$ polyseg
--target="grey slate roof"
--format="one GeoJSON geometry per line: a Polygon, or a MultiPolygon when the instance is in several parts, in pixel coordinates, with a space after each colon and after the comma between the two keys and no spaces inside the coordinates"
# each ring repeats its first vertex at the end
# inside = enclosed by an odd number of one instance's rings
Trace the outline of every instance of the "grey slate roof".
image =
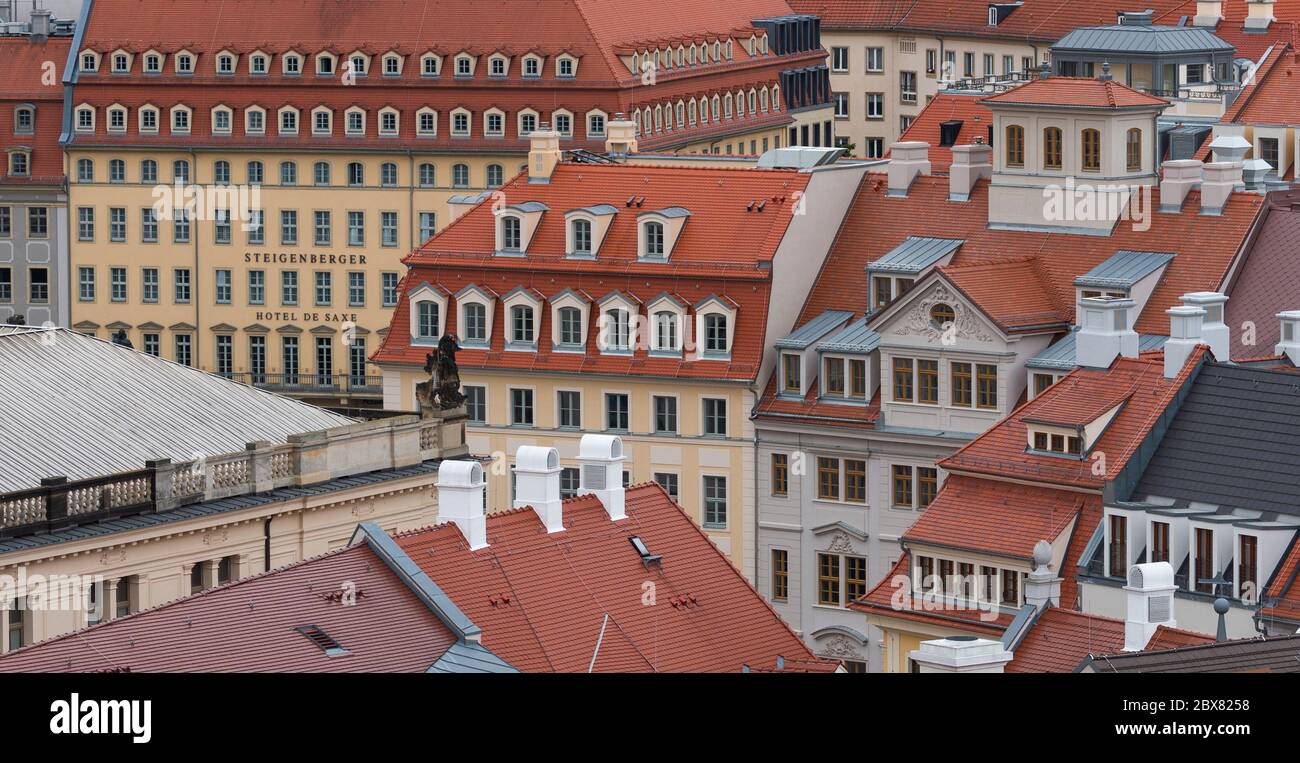
{"type": "Polygon", "coordinates": [[[851,354],[868,354],[878,347],[881,338],[878,332],[868,327],[868,317],[864,316],[818,344],[816,351],[851,354]]]}
{"type": "Polygon", "coordinates": [[[866,266],[869,272],[884,272],[904,274],[918,274],[964,244],[964,240],[910,236],[889,252],[866,266]]]}
{"type": "Polygon", "coordinates": [[[433,664],[425,673],[516,673],[520,672],[480,644],[472,642],[456,642],[433,664]]]}
{"type": "MultiPolygon", "coordinates": [[[[1063,337],[1026,362],[1026,367],[1033,369],[1068,371],[1077,367],[1076,354],[1077,326],[1063,337]]],[[[1139,339],[1139,351],[1160,350],[1169,337],[1162,335],[1140,334],[1139,339]]]]}
{"type": "Polygon", "coordinates": [[[428,461],[420,464],[393,469],[380,470],[299,487],[285,487],[263,493],[237,496],[184,506],[163,512],[139,514],[86,524],[47,533],[11,538],[0,539],[0,555],[55,544],[99,537],[270,504],[425,474],[436,473],[440,461],[428,461]]]}
{"type": "Polygon", "coordinates": [[[1052,45],[1052,51],[1097,51],[1148,54],[1166,54],[1234,50],[1233,46],[1221,39],[1205,28],[1131,24],[1127,25],[1112,25],[1077,28],[1052,45]]]}
{"type": "Polygon", "coordinates": [[[1164,266],[1176,255],[1172,253],[1119,250],[1113,255],[1076,279],[1074,285],[1084,287],[1111,288],[1130,288],[1147,275],[1164,266]]]}
{"type": "Polygon", "coordinates": [[[802,350],[806,348],[840,324],[851,317],[852,313],[848,311],[827,310],[806,323],[784,338],[777,341],[774,346],[783,349],[802,350]]]}
{"type": "Polygon", "coordinates": [[[242,451],[247,443],[260,440],[282,445],[289,435],[347,425],[353,420],[323,409],[65,329],[7,330],[0,332],[0,439],[0,494],[36,487],[44,477],[65,476],[73,480],[143,469],[147,459],[169,458],[178,461],[242,451]]]}
{"type": "Polygon", "coordinates": [[[1300,401],[1300,373],[1210,363],[1203,367],[1139,481],[1135,496],[1154,495],[1300,517],[1300,401]]]}
{"type": "Polygon", "coordinates": [[[1300,634],[1261,638],[1245,639],[1171,649],[1104,655],[1090,655],[1082,665],[1101,673],[1216,673],[1261,672],[1300,673],[1300,661],[1296,658],[1300,649],[1300,634]]]}

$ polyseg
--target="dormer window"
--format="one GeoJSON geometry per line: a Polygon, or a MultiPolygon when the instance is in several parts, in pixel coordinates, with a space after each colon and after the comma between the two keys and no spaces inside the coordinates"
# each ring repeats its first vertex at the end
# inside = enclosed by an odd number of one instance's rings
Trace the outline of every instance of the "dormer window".
{"type": "Polygon", "coordinates": [[[386,108],[380,111],[379,131],[380,135],[389,136],[397,136],[399,132],[399,113],[395,110],[391,108],[386,108]]]}
{"type": "Polygon", "coordinates": [[[572,247],[571,251],[574,256],[592,256],[592,224],[590,220],[584,219],[576,219],[571,222],[572,247]]]}
{"type": "Polygon", "coordinates": [[[217,58],[217,73],[220,75],[233,75],[235,71],[235,57],[230,54],[220,54],[217,58]]]}
{"type": "Polygon", "coordinates": [[[473,57],[466,55],[460,55],[455,60],[455,75],[458,77],[465,77],[472,76],[473,72],[473,57]]]}
{"type": "Polygon", "coordinates": [[[364,110],[355,107],[346,111],[345,120],[345,131],[347,135],[354,136],[363,136],[365,133],[365,114],[364,110]]]}
{"type": "Polygon", "coordinates": [[[568,306],[557,309],[558,339],[558,345],[574,347],[580,346],[583,342],[582,317],[582,309],[575,307],[568,306]]]}
{"type": "Polygon", "coordinates": [[[258,135],[264,134],[265,130],[265,110],[259,107],[251,107],[245,110],[245,134],[258,135]]]}
{"type": "Polygon", "coordinates": [[[298,110],[291,107],[286,107],[279,112],[279,133],[283,135],[286,134],[290,135],[297,134],[298,130],[298,110]]]}
{"type": "Polygon", "coordinates": [[[504,114],[500,110],[492,109],[484,113],[484,132],[485,136],[496,137],[502,137],[504,134],[504,114]]]}
{"type": "Polygon", "coordinates": [[[522,221],[518,216],[504,215],[500,217],[501,233],[501,251],[515,253],[520,252],[522,221]]]}
{"type": "Polygon", "coordinates": [[[782,353],[781,358],[781,393],[792,395],[802,395],[802,358],[799,354],[791,353],[782,353]]]}
{"type": "Polygon", "coordinates": [[[603,351],[626,352],[631,350],[631,314],[629,310],[619,307],[615,307],[604,311],[601,317],[601,347],[603,351]]]}
{"type": "Polygon", "coordinates": [[[162,67],[162,55],[155,53],[150,53],[145,55],[143,69],[145,74],[157,74],[161,73],[162,67]]]}
{"type": "Polygon", "coordinates": [[[489,59],[489,76],[496,77],[502,77],[506,76],[508,61],[504,56],[494,56],[489,59]]]}
{"type": "Polygon", "coordinates": [[[516,305],[511,308],[511,342],[518,344],[530,344],[535,342],[534,307],[526,305],[516,305]]]}
{"type": "Polygon", "coordinates": [[[212,111],[212,128],[214,133],[219,134],[230,134],[232,130],[232,112],[230,108],[222,106],[217,106],[212,111]]]}
{"type": "Polygon", "coordinates": [[[24,150],[15,149],[10,151],[9,156],[9,163],[8,174],[12,176],[27,176],[30,172],[30,153],[24,150]]]}
{"type": "Polygon", "coordinates": [[[108,113],[108,129],[110,132],[117,133],[125,132],[126,128],[127,113],[125,108],[119,105],[109,106],[108,113]]]}
{"type": "Polygon", "coordinates": [[[588,114],[588,125],[587,134],[589,138],[605,137],[606,115],[602,112],[592,112],[588,114]]]}
{"type": "Polygon", "coordinates": [[[421,59],[421,75],[427,77],[435,77],[439,75],[440,71],[440,61],[439,57],[433,54],[425,54],[421,59]]]}
{"type": "Polygon", "coordinates": [[[451,131],[453,136],[462,137],[467,137],[470,132],[470,113],[464,109],[459,109],[451,113],[451,131]]]}
{"type": "Polygon", "coordinates": [[[680,333],[679,328],[680,320],[677,313],[665,310],[661,310],[654,313],[653,319],[654,341],[654,350],[660,352],[674,353],[680,351],[680,333]]]}
{"type": "Polygon", "coordinates": [[[353,54],[350,58],[351,73],[357,76],[365,76],[368,72],[368,58],[360,54],[353,54]]]}
{"type": "Polygon", "coordinates": [[[383,75],[389,77],[399,76],[401,74],[403,59],[400,55],[394,54],[388,54],[383,59],[383,75]]]}
{"type": "Polygon", "coordinates": [[[99,54],[92,51],[84,51],[80,57],[80,71],[84,73],[94,73],[98,71],[99,58],[99,54]]]}
{"type": "Polygon", "coordinates": [[[138,112],[139,128],[141,133],[152,134],[157,134],[159,122],[159,112],[157,108],[152,106],[142,106],[138,112]]]}
{"type": "Polygon", "coordinates": [[[440,287],[424,282],[408,292],[410,331],[413,342],[425,345],[436,344],[443,334],[444,328],[443,322],[446,311],[448,293],[440,287]]]}
{"type": "Polygon", "coordinates": [[[423,107],[417,114],[417,135],[426,137],[435,136],[437,131],[437,112],[427,107],[423,107]]]}
{"type": "Polygon", "coordinates": [[[335,59],[333,55],[326,53],[322,53],[317,56],[316,61],[316,74],[324,76],[332,75],[334,72],[335,59]]]}
{"type": "Polygon", "coordinates": [[[725,314],[717,313],[712,313],[704,316],[704,348],[706,353],[724,353],[728,351],[729,345],[729,336],[728,319],[725,314]]]}
{"type": "Polygon", "coordinates": [[[1030,436],[1031,446],[1033,450],[1049,453],[1053,453],[1076,456],[1081,456],[1083,452],[1083,437],[1062,432],[1039,430],[1030,430],[1030,436]]]}
{"type": "Polygon", "coordinates": [[[282,55],[282,67],[283,73],[287,76],[297,76],[301,74],[302,70],[302,56],[296,53],[290,52],[282,55]]]}
{"type": "Polygon", "coordinates": [[[439,305],[435,302],[425,300],[416,303],[417,321],[416,337],[421,339],[434,340],[440,338],[440,316],[439,305]]]}
{"type": "Polygon", "coordinates": [[[524,110],[519,113],[518,118],[518,133],[521,137],[526,136],[533,132],[537,129],[538,118],[537,113],[531,110],[524,110]]]}
{"type": "Polygon", "coordinates": [[[15,110],[14,132],[17,134],[30,134],[34,132],[35,111],[34,107],[26,106],[19,106],[15,110]]]}
{"type": "Polygon", "coordinates": [[[130,57],[125,52],[118,52],[113,55],[112,62],[112,71],[115,73],[128,73],[130,70],[130,57]]]}
{"type": "Polygon", "coordinates": [[[523,58],[523,76],[533,78],[539,77],[541,72],[541,59],[535,56],[530,55],[523,58]]]}
{"type": "Polygon", "coordinates": [[[187,134],[190,130],[191,118],[191,113],[188,107],[178,105],[172,108],[171,115],[172,119],[171,130],[174,133],[187,134]]]}
{"type": "Polygon", "coordinates": [[[249,60],[249,64],[250,74],[255,75],[267,75],[269,67],[269,61],[268,56],[261,54],[253,54],[249,60]]]}
{"type": "Polygon", "coordinates": [[[79,132],[93,132],[95,120],[95,112],[93,107],[87,105],[76,108],[76,130],[79,132]]]}
{"type": "Polygon", "coordinates": [[[194,56],[187,52],[182,52],[175,55],[176,73],[183,75],[188,75],[194,73],[194,56]]]}
{"type": "Polygon", "coordinates": [[[650,221],[643,224],[644,250],[643,256],[648,259],[661,259],[665,257],[664,238],[664,227],[662,223],[654,221],[650,221]]]}
{"type": "Polygon", "coordinates": [[[563,78],[570,78],[576,76],[576,59],[568,56],[562,56],[556,61],[557,71],[557,76],[563,78]]]}

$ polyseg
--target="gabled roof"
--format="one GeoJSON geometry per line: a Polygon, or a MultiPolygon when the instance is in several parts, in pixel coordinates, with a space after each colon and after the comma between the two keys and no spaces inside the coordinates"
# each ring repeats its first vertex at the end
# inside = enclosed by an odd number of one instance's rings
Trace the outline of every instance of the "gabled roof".
{"type": "Polygon", "coordinates": [[[1140,493],[1296,516],[1300,516],[1300,411],[1300,379],[1293,373],[1208,362],[1199,373],[1142,476],[1137,489],[1140,493]]]}
{"type": "Polygon", "coordinates": [[[1131,288],[1139,281],[1151,273],[1167,264],[1176,255],[1166,252],[1148,252],[1125,250],[1119,250],[1112,256],[1076,279],[1073,284],[1082,287],[1111,288],[1131,288]]]}
{"type": "Polygon", "coordinates": [[[971,145],[978,139],[988,141],[989,128],[993,122],[992,111],[980,101],[987,94],[946,91],[940,91],[922,110],[908,128],[900,137],[899,141],[922,141],[929,144],[929,159],[934,173],[946,175],[952,162],[952,146],[941,145],[942,124],[956,121],[961,123],[953,145],[971,145]]]}
{"type": "Polygon", "coordinates": [[[909,236],[904,241],[882,256],[866,265],[869,272],[876,272],[915,275],[920,273],[960,247],[964,240],[927,237],[909,236]]]}
{"type": "Polygon", "coordinates": [[[1045,79],[1036,79],[1019,86],[985,98],[982,103],[991,106],[1039,106],[1094,109],[1161,108],[1170,104],[1168,100],[1145,93],[1113,80],[1104,80],[1088,77],[1051,76],[1045,79]]]}
{"type": "Polygon", "coordinates": [[[1163,372],[1163,360],[1160,356],[1118,357],[1108,369],[1079,368],[1032,400],[1019,407],[1000,422],[939,464],[946,469],[1030,480],[1039,483],[1098,489],[1122,471],[1181,388],[1201,365],[1208,348],[1202,346],[1195,349],[1176,378],[1166,379],[1163,372]],[[1077,460],[1026,452],[1028,421],[1035,418],[1038,410],[1053,409],[1058,417],[1064,412],[1075,411],[1079,418],[1096,412],[1097,399],[1111,399],[1124,394],[1130,394],[1128,401],[1093,445],[1092,451],[1105,453],[1105,475],[1094,474],[1095,463],[1092,459],[1077,460]]]}
{"type": "Polygon", "coordinates": [[[881,337],[876,331],[868,327],[868,318],[864,316],[817,344],[817,352],[826,352],[852,354],[867,354],[874,350],[879,344],[881,337]]]}
{"type": "Polygon", "coordinates": [[[523,672],[676,672],[740,672],[744,666],[774,665],[779,656],[791,661],[815,659],[809,650],[687,515],[655,483],[628,488],[626,498],[627,519],[613,523],[593,494],[563,502],[564,531],[547,535],[530,507],[487,515],[487,547],[471,552],[456,525],[448,524],[396,536],[396,542],[482,630],[482,645],[523,672]],[[637,535],[660,560],[647,566],[629,541],[637,535]],[[646,582],[652,583],[656,606],[643,604],[646,582]]]}
{"type": "MultiPolygon", "coordinates": [[[[1300,295],[1295,286],[1300,280],[1300,257],[1296,257],[1296,242],[1300,240],[1300,191],[1271,192],[1267,198],[1267,208],[1259,232],[1227,291],[1230,299],[1225,308],[1226,320],[1229,326],[1241,328],[1248,321],[1255,327],[1254,344],[1242,342],[1247,336],[1243,330],[1231,330],[1231,359],[1238,360],[1271,356],[1280,338],[1280,325],[1276,315],[1281,312],[1300,309],[1300,295]]],[[[1300,107],[1297,107],[1297,122],[1300,123],[1300,107]]],[[[1300,70],[1296,76],[1300,82],[1300,70]]]]}
{"type": "Polygon", "coordinates": [[[423,672],[442,659],[457,640],[452,632],[366,545],[358,544],[292,565],[66,635],[0,656],[0,672],[88,672],[114,670],[147,672],[423,672]],[[334,657],[296,629],[302,626],[315,626],[348,653],[334,657]],[[356,604],[342,607],[336,597],[351,582],[356,604]]]}
{"type": "Polygon", "coordinates": [[[147,460],[166,458],[185,463],[195,458],[243,451],[247,443],[260,440],[282,445],[290,435],[347,425],[352,419],[291,399],[63,328],[0,331],[0,433],[0,442],[11,443],[0,458],[0,493],[37,487],[43,477],[62,476],[75,480],[142,469],[147,460]]]}

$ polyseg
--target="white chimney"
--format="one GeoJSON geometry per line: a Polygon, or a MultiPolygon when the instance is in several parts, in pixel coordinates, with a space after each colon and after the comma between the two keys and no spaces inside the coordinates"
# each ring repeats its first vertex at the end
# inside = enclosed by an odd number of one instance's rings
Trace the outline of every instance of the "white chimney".
{"type": "Polygon", "coordinates": [[[619,113],[606,124],[606,131],[605,152],[617,157],[624,157],[637,151],[638,145],[635,122],[626,118],[625,114],[619,113]]]}
{"type": "Polygon", "coordinates": [[[1182,295],[1180,299],[1184,305],[1201,307],[1205,312],[1201,328],[1202,341],[1210,347],[1216,361],[1225,362],[1230,361],[1230,330],[1225,321],[1225,304],[1228,299],[1226,295],[1215,292],[1196,292],[1182,295]]]}
{"type": "Polygon", "coordinates": [[[1078,308],[1080,312],[1079,320],[1080,328],[1076,336],[1076,362],[1079,366],[1093,368],[1109,368],[1117,356],[1136,358],[1139,352],[1138,334],[1130,327],[1129,312],[1136,304],[1132,298],[1087,297],[1080,300],[1078,308]]]}
{"type": "Polygon", "coordinates": [[[1203,178],[1201,184],[1201,214],[1210,215],[1220,215],[1231,195],[1243,182],[1243,164],[1239,161],[1207,163],[1203,165],[1203,178]]]}
{"type": "Polygon", "coordinates": [[[528,183],[548,184],[555,168],[561,160],[562,154],[559,143],[559,134],[551,129],[545,124],[541,124],[538,128],[529,134],[530,149],[528,156],[528,183]]]}
{"type": "Polygon", "coordinates": [[[562,500],[560,494],[560,475],[562,470],[557,449],[535,446],[522,446],[517,449],[514,471],[515,479],[515,491],[514,508],[531,507],[537,514],[549,533],[563,531],[562,500]]]}
{"type": "Polygon", "coordinates": [[[1174,608],[1174,570],[1167,561],[1134,565],[1128,572],[1128,584],[1124,586],[1127,596],[1127,609],[1124,652],[1143,651],[1159,626],[1175,627],[1174,608]]]}
{"type": "Polygon", "coordinates": [[[581,467],[579,495],[594,494],[599,499],[612,520],[626,519],[624,490],[622,480],[622,465],[625,459],[621,440],[618,436],[588,434],[581,437],[578,460],[581,467]]]}
{"type": "Polygon", "coordinates": [[[1215,27],[1219,21],[1223,19],[1222,10],[1222,0],[1199,0],[1196,4],[1196,14],[1193,20],[1193,25],[1200,27],[1215,27]]]}
{"type": "Polygon", "coordinates": [[[1247,0],[1248,15],[1244,22],[1244,30],[1248,32],[1265,32],[1275,19],[1273,6],[1276,0],[1247,0]]]}
{"type": "Polygon", "coordinates": [[[1178,213],[1189,192],[1201,184],[1203,172],[1203,163],[1198,160],[1170,160],[1162,163],[1163,176],[1159,186],[1160,196],[1160,212],[1178,213]]]}
{"type": "Polygon", "coordinates": [[[30,15],[30,30],[31,36],[35,39],[43,39],[49,37],[52,27],[52,11],[47,9],[35,8],[30,15]]]}
{"type": "Polygon", "coordinates": [[[1280,355],[1286,355],[1294,365],[1300,366],[1300,310],[1282,312],[1276,315],[1280,322],[1280,341],[1275,347],[1275,352],[1280,355]]]}
{"type": "Polygon", "coordinates": [[[1164,377],[1170,379],[1176,378],[1181,371],[1186,361],[1196,346],[1202,343],[1201,328],[1206,311],[1200,307],[1189,305],[1180,305],[1171,308],[1165,312],[1171,317],[1170,337],[1164,345],[1164,377]]]}
{"type": "Polygon", "coordinates": [[[920,642],[919,648],[908,653],[909,659],[918,666],[920,673],[1003,673],[1005,664],[1013,660],[1013,654],[1003,648],[1001,642],[970,636],[955,636],[946,638],[920,642]]]}
{"type": "Polygon", "coordinates": [[[1040,610],[1050,606],[1059,606],[1062,578],[1056,575],[1049,567],[1053,554],[1052,545],[1045,540],[1039,540],[1033,550],[1033,570],[1029,573],[1025,586],[1025,601],[1040,610]]]}
{"type": "Polygon", "coordinates": [[[917,175],[929,175],[931,171],[931,164],[928,156],[929,144],[923,141],[906,141],[893,143],[890,148],[891,154],[887,169],[888,185],[887,196],[906,196],[911,183],[917,175]]]}
{"type": "Polygon", "coordinates": [[[485,507],[485,484],[483,466],[475,461],[444,460],[439,466],[437,486],[438,492],[438,523],[451,522],[456,524],[468,542],[471,550],[476,550],[487,546],[485,507]]]}
{"type": "Polygon", "coordinates": [[[977,144],[953,146],[951,150],[953,158],[949,171],[950,183],[950,201],[968,202],[975,183],[981,179],[990,179],[992,175],[992,147],[986,144],[977,144]]]}

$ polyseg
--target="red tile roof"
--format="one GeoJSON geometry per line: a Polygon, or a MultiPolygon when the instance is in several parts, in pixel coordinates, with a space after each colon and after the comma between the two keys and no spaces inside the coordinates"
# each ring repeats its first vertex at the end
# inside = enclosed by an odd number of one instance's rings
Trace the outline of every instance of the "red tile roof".
{"type": "Polygon", "coordinates": [[[742,668],[774,666],[777,659],[814,660],[810,651],[679,506],[673,503],[657,484],[631,486],[626,493],[627,519],[613,523],[593,495],[563,502],[564,531],[549,536],[531,508],[488,514],[487,547],[471,552],[454,524],[399,535],[395,540],[482,631],[482,645],[523,672],[586,672],[594,659],[595,672],[739,672],[742,668]],[[650,551],[663,559],[646,567],[628,539],[639,535],[650,551]],[[657,603],[645,604],[651,594],[657,603]]]}
{"type": "MultiPolygon", "coordinates": [[[[1073,672],[1089,654],[1106,654],[1122,651],[1125,641],[1125,621],[1055,607],[1042,612],[1014,651],[1014,659],[1004,667],[1007,673],[1056,673],[1073,672]]],[[[1160,625],[1146,646],[1146,650],[1151,650],[1212,643],[1213,639],[1204,635],[1160,625]]]]}
{"type": "Polygon", "coordinates": [[[0,37],[0,101],[0,154],[5,154],[0,169],[0,185],[55,185],[64,181],[63,155],[58,142],[62,128],[62,111],[63,89],[61,76],[71,42],[70,37],[51,37],[35,43],[26,37],[0,37]],[[31,148],[30,176],[9,178],[6,149],[17,147],[31,148]],[[30,104],[36,107],[35,128],[33,134],[14,134],[15,107],[20,104],[30,104]]]}
{"type": "Polygon", "coordinates": [[[775,374],[770,379],[762,397],[757,405],[755,415],[772,419],[782,419],[800,423],[845,427],[857,427],[874,424],[880,414],[880,390],[876,392],[874,398],[865,406],[860,403],[825,402],[818,399],[820,393],[816,384],[812,385],[802,400],[791,400],[777,396],[775,374]]]}
{"type": "Polygon", "coordinates": [[[969,550],[1030,560],[1034,546],[1040,540],[1054,541],[1078,516],[1085,506],[1100,508],[1100,499],[1097,495],[1010,483],[959,475],[950,475],[932,503],[905,533],[905,542],[969,550]]]}
{"type": "MultiPolygon", "coordinates": [[[[1244,21],[1249,10],[1248,3],[1241,0],[1224,0],[1222,7],[1223,18],[1212,30],[1215,35],[1234,46],[1237,57],[1259,60],[1269,48],[1278,42],[1292,39],[1292,24],[1300,21],[1300,0],[1277,0],[1271,5],[1276,21],[1264,32],[1245,32],[1244,21]]],[[[1195,3],[1189,3],[1162,11],[1158,10],[1153,17],[1153,23],[1171,25],[1176,25],[1183,16],[1191,17],[1195,15],[1195,3]]]]}
{"type": "Polygon", "coordinates": [[[1134,107],[1163,107],[1169,104],[1168,100],[1147,94],[1114,80],[1102,80],[1091,77],[1075,77],[1053,76],[1046,79],[1035,79],[1021,85],[983,99],[984,104],[1077,107],[1110,109],[1134,107]]]}
{"type": "Polygon", "coordinates": [[[945,469],[1030,480],[1039,483],[1098,489],[1118,475],[1182,386],[1204,359],[1208,347],[1200,346],[1191,355],[1178,376],[1173,380],[1164,378],[1162,354],[1157,353],[1135,358],[1117,358],[1108,369],[1078,368],[1037,397],[1017,409],[999,423],[940,463],[945,469]],[[1027,434],[1026,420],[1036,419],[1039,409],[1088,412],[1095,410],[1097,399],[1112,400],[1123,394],[1129,395],[1128,401],[1093,445],[1090,454],[1105,454],[1105,475],[1093,474],[1097,464],[1092,456],[1078,461],[1026,452],[1027,434]]]}
{"type": "Polygon", "coordinates": [[[961,292],[974,302],[1005,332],[1034,329],[1041,330],[1044,325],[1062,324],[1070,320],[1064,317],[1073,307],[1053,292],[1049,274],[1045,271],[1043,258],[1032,257],[1027,259],[977,263],[938,268],[961,292]],[[1016,284],[1017,288],[1011,291],[1007,288],[1007,284],[1016,284]]]}
{"type": "Polygon", "coordinates": [[[424,672],[457,641],[453,633],[410,591],[366,545],[360,544],[193,596],[0,656],[0,672],[90,672],[116,670],[135,672],[424,672]],[[332,658],[294,628],[315,624],[351,654],[332,658]],[[345,582],[355,583],[356,605],[343,606],[328,594],[340,592],[345,582]]]}
{"type": "Polygon", "coordinates": [[[1296,258],[1296,242],[1300,240],[1300,191],[1269,193],[1267,214],[1258,234],[1227,292],[1230,298],[1226,306],[1226,315],[1230,326],[1241,327],[1249,320],[1255,327],[1254,344],[1244,345],[1245,333],[1241,330],[1231,331],[1231,357],[1235,360],[1271,357],[1280,338],[1280,325],[1276,315],[1284,311],[1300,309],[1300,295],[1294,285],[1300,281],[1300,258],[1296,258]]]}
{"type": "Polygon", "coordinates": [[[902,593],[910,590],[910,554],[904,553],[891,571],[865,596],[849,604],[849,608],[872,615],[908,620],[952,629],[962,633],[972,632],[998,638],[1014,618],[1012,614],[999,612],[995,615],[986,610],[959,608],[940,608],[935,604],[920,602],[902,593]]]}
{"type": "MultiPolygon", "coordinates": [[[[997,26],[988,26],[987,5],[982,3],[955,3],[948,0],[916,0],[906,3],[896,3],[885,0],[791,0],[791,6],[798,12],[818,15],[823,19],[823,29],[883,29],[903,31],[931,31],[974,37],[1017,39],[1039,42],[1054,42],[1077,27],[1114,24],[1119,12],[1136,10],[1134,4],[1125,0],[1103,0],[1087,3],[1064,2],[1060,0],[1027,0],[997,26]]],[[[1189,0],[1155,0],[1142,4],[1157,11],[1193,15],[1196,3],[1189,0]]]]}
{"type": "Polygon", "coordinates": [[[1293,125],[1300,122],[1300,105],[1295,98],[1296,78],[1300,76],[1300,61],[1290,44],[1279,43],[1268,54],[1258,68],[1251,82],[1246,86],[1220,121],[1226,123],[1249,124],[1284,124],[1293,125]]]}
{"type": "Polygon", "coordinates": [[[954,145],[970,145],[978,138],[988,142],[988,128],[992,123],[992,111],[981,103],[982,95],[939,92],[924,108],[909,127],[900,137],[900,141],[922,141],[930,144],[929,155],[933,173],[946,174],[952,162],[951,146],[941,146],[941,123],[958,119],[962,123],[954,145]]]}
{"type": "MultiPolygon", "coordinates": [[[[494,257],[495,221],[491,204],[484,203],[460,217],[405,260],[411,268],[401,287],[401,300],[384,343],[374,357],[380,363],[423,363],[428,349],[411,345],[406,290],[425,281],[454,293],[471,283],[486,286],[503,296],[518,286],[531,287],[548,299],[566,288],[584,292],[597,300],[617,289],[647,304],[666,291],[691,307],[715,294],[737,305],[731,361],[650,357],[643,348],[630,357],[599,353],[596,330],[589,331],[586,354],[550,352],[550,310],[543,310],[538,328],[539,353],[504,352],[504,331],[495,330],[491,350],[464,350],[456,357],[462,368],[505,368],[708,379],[753,380],[762,358],[772,273],[770,264],[792,218],[795,194],[806,188],[809,175],[789,170],[771,170],[560,164],[548,184],[531,184],[523,174],[500,190],[512,204],[537,201],[548,206],[523,258],[494,257]],[[637,262],[637,213],[676,206],[691,212],[667,264],[637,262]],[[594,261],[566,259],[565,211],[607,203],[619,209],[594,261]],[[753,201],[767,201],[764,212],[746,211],[753,201]],[[628,198],[645,198],[641,206],[626,207],[628,198]]],[[[457,332],[456,311],[450,308],[446,330],[457,332]]],[[[504,327],[503,307],[498,299],[496,327],[504,327]]]]}
{"type": "Polygon", "coordinates": [[[1300,624],[1300,538],[1292,541],[1291,547],[1279,565],[1266,589],[1262,602],[1267,606],[1262,606],[1256,615],[1258,619],[1266,623],[1275,619],[1280,619],[1293,624],[1300,624]]]}

